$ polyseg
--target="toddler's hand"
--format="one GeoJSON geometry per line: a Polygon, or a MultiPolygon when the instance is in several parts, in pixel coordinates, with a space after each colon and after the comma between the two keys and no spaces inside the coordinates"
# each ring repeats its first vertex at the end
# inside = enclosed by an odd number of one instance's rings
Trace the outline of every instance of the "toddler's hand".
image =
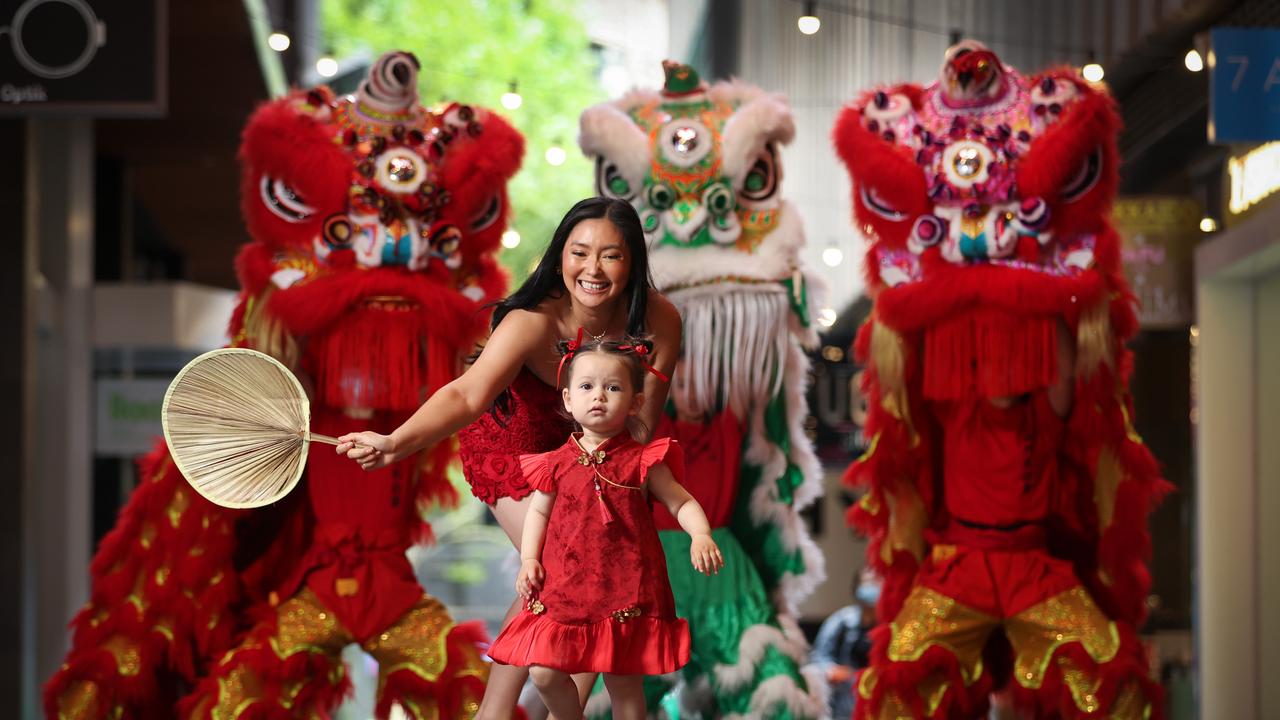
{"type": "Polygon", "coordinates": [[[697,571],[707,575],[718,574],[719,570],[725,565],[720,551],[710,534],[693,535],[690,552],[692,564],[697,571]]]}
{"type": "Polygon", "coordinates": [[[534,559],[523,559],[516,581],[516,591],[522,598],[530,599],[534,590],[540,590],[545,576],[544,568],[539,561],[534,559]]]}
{"type": "Polygon", "coordinates": [[[360,464],[363,469],[370,470],[386,466],[397,460],[390,436],[367,431],[346,434],[338,437],[339,443],[335,448],[336,453],[343,454],[360,464]]]}

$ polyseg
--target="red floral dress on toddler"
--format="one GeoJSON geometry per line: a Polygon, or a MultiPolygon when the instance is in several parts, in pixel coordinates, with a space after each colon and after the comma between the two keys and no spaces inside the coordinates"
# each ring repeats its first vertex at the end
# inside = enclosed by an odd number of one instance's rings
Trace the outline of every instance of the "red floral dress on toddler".
{"type": "Polygon", "coordinates": [[[653,521],[649,495],[645,483],[650,468],[662,461],[680,482],[683,475],[683,456],[677,443],[667,437],[642,446],[624,432],[587,453],[575,433],[561,448],[542,454],[521,456],[520,463],[526,480],[533,489],[556,494],[542,552],[545,579],[541,590],[504,629],[488,652],[496,662],[522,666],[540,665],[572,673],[597,672],[624,675],[651,675],[671,673],[689,662],[689,634],[686,621],[676,616],[664,555],[653,521]]]}

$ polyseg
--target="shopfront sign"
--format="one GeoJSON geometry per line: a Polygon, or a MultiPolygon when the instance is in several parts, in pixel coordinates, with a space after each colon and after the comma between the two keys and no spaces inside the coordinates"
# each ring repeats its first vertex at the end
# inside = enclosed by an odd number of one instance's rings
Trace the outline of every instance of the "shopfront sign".
{"type": "Polygon", "coordinates": [[[169,379],[144,378],[138,379],[103,378],[96,381],[95,454],[105,456],[134,457],[150,451],[158,438],[162,436],[161,410],[169,379]]]}
{"type": "Polygon", "coordinates": [[[1118,198],[1112,216],[1122,237],[1122,262],[1130,285],[1139,302],[1139,320],[1143,329],[1166,329],[1185,328],[1193,323],[1194,272],[1193,253],[1196,242],[1202,235],[1199,227],[1202,211],[1199,203],[1186,197],[1138,196],[1118,198]]]}
{"type": "Polygon", "coordinates": [[[16,0],[0,3],[0,116],[73,115],[151,117],[163,114],[167,103],[167,0],[16,0]]]}
{"type": "Polygon", "coordinates": [[[1211,32],[1211,47],[1208,64],[1210,71],[1210,115],[1208,129],[1209,140],[1214,143],[1263,142],[1280,139],[1280,29],[1242,28],[1214,28],[1211,32]]]}

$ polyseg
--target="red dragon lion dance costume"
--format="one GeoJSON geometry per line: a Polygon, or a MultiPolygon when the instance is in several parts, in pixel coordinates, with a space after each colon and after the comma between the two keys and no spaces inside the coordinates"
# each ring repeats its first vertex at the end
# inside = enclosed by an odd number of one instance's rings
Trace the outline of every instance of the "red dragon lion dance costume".
{"type": "Polygon", "coordinates": [[[1064,68],[1025,78],[977,42],[962,42],[948,51],[939,81],[926,86],[903,84],[869,92],[843,110],[834,129],[834,144],[853,177],[856,220],[871,240],[865,271],[875,308],[854,346],[867,368],[870,449],[846,474],[865,494],[850,512],[851,523],[870,537],[869,560],[886,580],[879,616],[892,622],[876,631],[871,666],[859,675],[857,718],[984,718],[990,693],[1003,687],[1022,711],[1044,718],[1147,718],[1162,715],[1160,690],[1152,681],[1134,628],[1143,620],[1148,582],[1146,517],[1166,487],[1153,458],[1133,428],[1128,383],[1133,361],[1122,343],[1137,331],[1134,300],[1121,273],[1119,236],[1107,217],[1117,187],[1117,116],[1109,95],[1064,68]],[[1063,417],[1047,397],[1054,386],[1070,389],[1070,411],[1063,417]]]}
{"type": "MultiPolygon", "coordinates": [[[[312,453],[301,491],[272,508],[237,512],[212,505],[188,487],[163,444],[140,462],[143,479],[92,562],[92,600],[74,620],[73,648],[46,688],[46,713],[58,718],[249,718],[326,717],[349,687],[339,653],[346,644],[358,643],[380,663],[378,715],[385,717],[396,703],[412,718],[470,717],[478,706],[488,671],[479,647],[486,639],[478,623],[455,624],[442,604],[422,591],[404,554],[408,546],[431,535],[420,513],[426,503],[457,500],[444,472],[455,448],[444,443],[393,466],[368,473],[333,453],[312,453]]],[[[426,110],[417,101],[417,59],[399,51],[381,56],[354,96],[337,97],[325,86],[266,103],[252,116],[242,136],[242,209],[253,241],[241,250],[236,264],[243,289],[229,328],[234,345],[266,351],[311,381],[314,430],[337,435],[359,424],[388,432],[459,372],[461,359],[487,327],[482,304],[501,295],[507,281],[493,259],[507,215],[506,184],[520,165],[523,137],[491,111],[455,104],[426,110]]]]}

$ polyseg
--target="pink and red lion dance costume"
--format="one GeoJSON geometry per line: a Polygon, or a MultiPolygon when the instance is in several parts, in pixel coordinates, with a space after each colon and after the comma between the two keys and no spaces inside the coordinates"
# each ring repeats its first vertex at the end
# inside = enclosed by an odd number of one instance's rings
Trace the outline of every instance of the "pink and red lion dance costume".
{"type": "Polygon", "coordinates": [[[1166,487],[1153,458],[1134,430],[1127,386],[1133,360],[1122,343],[1138,331],[1133,298],[1121,273],[1119,236],[1107,217],[1116,190],[1118,118],[1109,95],[1065,68],[1025,78],[978,43],[964,42],[948,50],[939,81],[923,87],[907,83],[867,93],[841,112],[833,141],[854,180],[855,217],[871,242],[865,269],[875,309],[857,337],[855,352],[867,366],[870,449],[846,474],[865,494],[850,512],[851,523],[870,537],[869,560],[886,580],[871,665],[857,680],[857,718],[984,718],[991,692],[1004,689],[1022,711],[1041,718],[1159,718],[1162,703],[1134,629],[1144,618],[1148,586],[1146,517],[1166,487]],[[1070,411],[1062,417],[1047,397],[1057,381],[1070,387],[1070,411]]]}
{"type": "MultiPolygon", "coordinates": [[[[46,711],[51,718],[258,718],[327,717],[349,687],[339,652],[357,642],[380,664],[378,715],[386,717],[396,703],[413,719],[472,717],[489,672],[479,650],[485,634],[477,624],[456,625],[442,604],[422,591],[405,556],[406,547],[431,535],[420,514],[424,504],[457,500],[444,472],[456,449],[446,442],[394,466],[369,473],[331,452],[312,452],[300,489],[277,506],[241,512],[216,507],[190,489],[162,444],[141,462],[142,481],[94,559],[91,602],[74,620],[73,649],[46,689],[46,711]]],[[[236,260],[243,291],[229,329],[235,345],[269,353],[310,381],[314,430],[334,435],[363,426],[388,433],[460,370],[461,360],[487,328],[483,304],[503,294],[506,280],[493,259],[507,215],[506,184],[520,165],[523,137],[494,113],[454,103],[428,110],[417,102],[418,61],[408,53],[389,53],[378,60],[355,96],[337,97],[327,88],[300,91],[264,105],[252,116],[242,136],[242,207],[252,239],[236,260]]]]}

